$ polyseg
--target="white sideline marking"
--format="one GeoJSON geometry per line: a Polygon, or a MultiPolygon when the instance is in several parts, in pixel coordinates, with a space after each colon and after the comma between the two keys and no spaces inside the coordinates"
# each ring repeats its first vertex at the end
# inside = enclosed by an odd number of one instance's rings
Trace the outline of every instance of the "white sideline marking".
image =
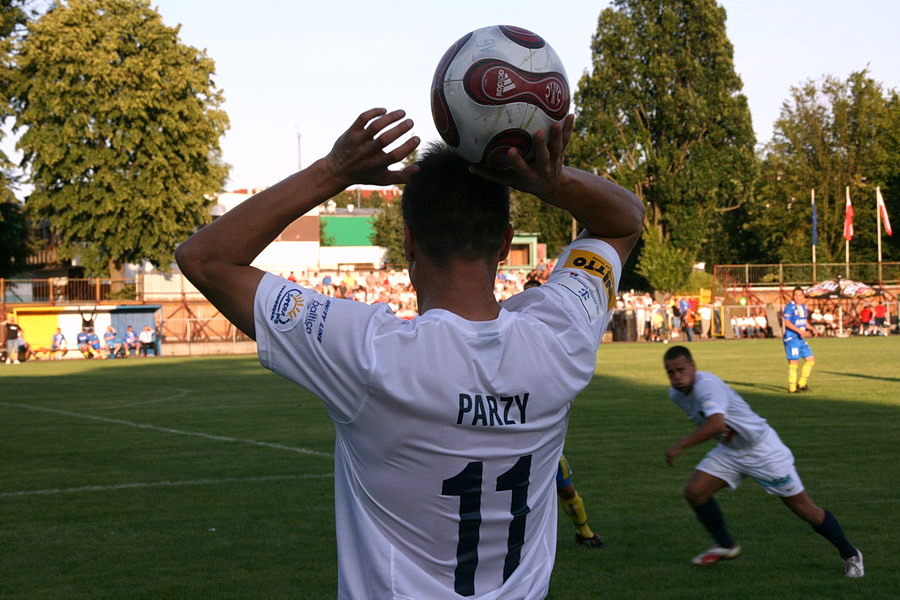
{"type": "Polygon", "coordinates": [[[160,389],[164,389],[175,390],[176,393],[166,396],[149,400],[133,402],[132,403],[106,406],[100,407],[91,407],[90,410],[113,410],[130,407],[145,405],[174,400],[187,396],[191,390],[164,386],[156,386],[160,389]]]}
{"type": "Polygon", "coordinates": [[[196,485],[249,482],[265,482],[295,479],[314,479],[333,478],[333,473],[292,475],[235,478],[222,478],[175,481],[139,482],[110,485],[99,485],[54,489],[32,490],[0,493],[0,498],[73,493],[143,488],[174,487],[196,485]]]}
{"type": "Polygon", "coordinates": [[[287,446],[280,444],[222,436],[200,432],[192,432],[110,418],[24,404],[0,402],[0,406],[4,406],[34,410],[55,414],[92,420],[150,430],[228,442],[236,442],[294,452],[301,454],[333,458],[333,454],[307,449],[287,446]]]}

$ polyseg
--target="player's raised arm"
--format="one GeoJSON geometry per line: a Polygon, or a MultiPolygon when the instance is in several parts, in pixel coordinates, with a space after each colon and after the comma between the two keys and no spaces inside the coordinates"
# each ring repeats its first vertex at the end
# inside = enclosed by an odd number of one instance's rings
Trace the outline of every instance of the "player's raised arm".
{"type": "Polygon", "coordinates": [[[554,124],[548,137],[541,130],[534,135],[534,159],[528,163],[514,148],[510,150],[508,156],[512,168],[505,171],[495,171],[473,165],[472,171],[482,176],[534,195],[548,203],[566,210],[586,229],[580,235],[596,237],[606,241],[615,248],[624,264],[641,233],[645,210],[641,201],[630,191],[602,177],[577,169],[563,165],[563,157],[574,126],[574,115],[569,115],[562,122],[554,124]]]}
{"type": "Polygon", "coordinates": [[[413,125],[402,110],[388,112],[380,107],[363,112],[334,145],[330,153],[310,166],[252,197],[199,231],[176,249],[176,260],[184,275],[233,323],[249,336],[255,340],[253,313],[254,294],[263,272],[249,265],[289,224],[321,203],[354,183],[385,185],[404,183],[418,167],[410,166],[394,172],[388,168],[411,153],[419,144],[418,137],[412,137],[388,153],[384,149],[409,131],[413,125]]]}

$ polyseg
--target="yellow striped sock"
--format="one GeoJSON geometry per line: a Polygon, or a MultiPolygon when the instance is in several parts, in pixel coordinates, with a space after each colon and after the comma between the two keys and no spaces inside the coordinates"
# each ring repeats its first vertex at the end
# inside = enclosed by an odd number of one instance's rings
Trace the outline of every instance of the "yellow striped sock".
{"type": "Polygon", "coordinates": [[[806,361],[803,366],[801,371],[800,376],[798,383],[799,387],[806,387],[808,379],[815,363],[813,362],[806,361]]]}

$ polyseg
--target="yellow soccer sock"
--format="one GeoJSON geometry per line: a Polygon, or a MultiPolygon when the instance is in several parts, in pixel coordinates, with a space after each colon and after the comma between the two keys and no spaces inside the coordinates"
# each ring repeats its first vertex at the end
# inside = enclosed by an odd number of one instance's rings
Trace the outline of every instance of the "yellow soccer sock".
{"type": "Polygon", "coordinates": [[[587,516],[583,501],[577,491],[573,499],[563,500],[563,510],[569,517],[572,521],[580,535],[585,538],[589,539],[594,537],[594,533],[587,524],[587,516]]]}
{"type": "Polygon", "coordinates": [[[789,391],[792,392],[796,391],[797,387],[798,364],[794,363],[790,363],[788,370],[788,377],[789,391]]]}
{"type": "Polygon", "coordinates": [[[800,376],[798,383],[799,387],[806,387],[808,379],[815,363],[813,362],[805,361],[801,371],[800,376]]]}

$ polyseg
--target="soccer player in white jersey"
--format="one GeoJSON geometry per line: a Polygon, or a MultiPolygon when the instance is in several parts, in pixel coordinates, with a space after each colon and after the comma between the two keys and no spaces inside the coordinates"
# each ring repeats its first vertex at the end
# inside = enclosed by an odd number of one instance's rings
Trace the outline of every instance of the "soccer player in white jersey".
{"type": "Polygon", "coordinates": [[[844,561],[844,574],[849,577],[862,577],[864,573],[863,554],[847,540],[838,521],[831,512],[816,505],[807,494],[795,468],[793,455],[772,427],[751,409],[747,402],[723,381],[712,373],[697,371],[689,349],[676,345],[664,353],[664,365],[671,384],[669,396],[697,427],[693,432],[674,443],[666,450],[666,459],[670,467],[684,450],[716,437],[719,442],[698,464],[684,489],[684,496],[717,544],[693,559],[694,564],[706,566],[737,557],[741,550],[728,531],[720,509],[713,495],[725,486],[736,489],[745,476],[753,477],[769,494],[777,495],[792,512],[812,526],[813,530],[833,544],[844,561]]]}
{"type": "Polygon", "coordinates": [[[527,163],[514,149],[508,152],[511,168],[501,173],[470,166],[444,146],[432,146],[415,165],[389,170],[417,147],[419,138],[401,139],[414,126],[403,111],[372,109],[361,114],[323,159],[251,198],[192,236],[175,254],[183,273],[238,327],[257,341],[261,364],[319,396],[335,426],[335,495],[340,599],[544,599],[547,594],[556,544],[556,475],[572,401],[589,382],[595,370],[597,347],[607,326],[623,264],[640,234],[645,208],[633,194],[604,178],[563,165],[563,155],[573,128],[574,116],[535,136],[534,158],[527,163]],[[291,222],[355,182],[382,185],[403,183],[404,247],[410,278],[417,294],[419,317],[398,320],[384,305],[368,305],[328,297],[249,266],[252,260],[291,222]],[[507,185],[566,210],[586,228],[561,255],[547,283],[498,303],[492,291],[499,262],[508,255],[512,239],[507,185]]]}

